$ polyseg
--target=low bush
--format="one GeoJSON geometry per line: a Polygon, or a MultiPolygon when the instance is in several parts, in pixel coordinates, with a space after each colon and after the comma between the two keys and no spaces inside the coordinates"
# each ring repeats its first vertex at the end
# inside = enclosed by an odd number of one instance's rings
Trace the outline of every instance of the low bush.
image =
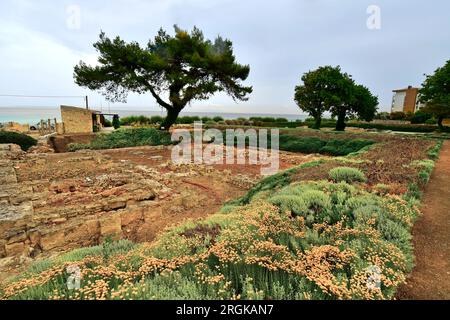
{"type": "Polygon", "coordinates": [[[428,156],[433,160],[437,160],[439,157],[440,151],[442,147],[443,143],[443,140],[439,140],[434,147],[433,147],[429,150],[428,151],[428,156]]]}
{"type": "Polygon", "coordinates": [[[388,112],[379,112],[375,115],[374,119],[379,120],[389,120],[390,118],[390,113],[388,112]]]}
{"type": "MultiPolygon", "coordinates": [[[[411,124],[421,124],[425,123],[432,118],[432,115],[427,113],[424,113],[419,111],[414,114],[414,116],[410,119],[411,124]]],[[[432,123],[430,124],[436,124],[436,122],[432,123]]]]}
{"type": "MultiPolygon", "coordinates": [[[[201,120],[203,119],[198,116],[180,116],[182,117],[178,117],[176,121],[176,124],[194,124],[194,122],[203,121],[201,120]]],[[[211,120],[210,119],[205,117],[203,118],[208,120],[207,121],[211,120]]]]}
{"type": "Polygon", "coordinates": [[[411,183],[408,185],[408,189],[404,197],[407,201],[409,201],[413,203],[420,201],[420,198],[421,200],[423,194],[419,186],[415,183],[411,183]]]}
{"type": "Polygon", "coordinates": [[[407,116],[406,113],[402,112],[392,112],[390,115],[390,120],[405,120],[407,116]]]}
{"type": "MultiPolygon", "coordinates": [[[[348,122],[346,127],[351,127],[365,129],[369,129],[389,131],[408,132],[426,133],[430,133],[438,130],[438,126],[434,125],[424,125],[406,124],[408,123],[402,124],[393,124],[377,123],[355,122],[348,122]]],[[[322,128],[333,128],[337,125],[335,121],[323,121],[321,125],[322,128]]],[[[311,129],[314,123],[308,122],[305,122],[311,129]]],[[[444,132],[449,130],[448,128],[444,127],[444,132]]]]}
{"type": "Polygon", "coordinates": [[[409,132],[428,133],[436,131],[438,128],[437,126],[425,125],[400,124],[398,125],[385,124],[375,123],[351,123],[347,126],[365,129],[388,130],[392,131],[405,132],[409,132]]]}
{"type": "Polygon", "coordinates": [[[109,128],[113,127],[112,121],[108,119],[105,119],[104,122],[104,127],[109,128]]]}
{"type": "Polygon", "coordinates": [[[358,151],[368,146],[372,145],[375,141],[364,139],[328,139],[316,137],[303,137],[288,135],[280,135],[280,150],[293,152],[310,153],[317,153],[335,156],[344,156],[358,151]]]}
{"type": "Polygon", "coordinates": [[[418,177],[422,185],[426,185],[428,183],[434,168],[435,164],[433,160],[426,159],[426,160],[413,161],[412,165],[419,168],[420,170],[418,177]]]}
{"type": "Polygon", "coordinates": [[[412,267],[411,227],[418,211],[406,202],[394,196],[379,197],[344,183],[312,182],[287,186],[271,196],[271,204],[261,199],[244,206],[233,207],[228,213],[218,213],[199,221],[189,221],[163,232],[154,243],[129,249],[125,254],[112,252],[106,262],[100,248],[76,262],[83,276],[80,290],[70,291],[66,284],[70,276],[64,265],[48,262],[44,271],[4,284],[0,294],[1,299],[224,299],[388,299],[393,297],[398,286],[404,282],[412,267]],[[376,287],[369,286],[374,275],[378,277],[380,282],[376,287]]]}
{"type": "Polygon", "coordinates": [[[271,176],[265,178],[258,183],[242,197],[231,201],[226,204],[228,206],[233,206],[244,205],[248,204],[255,199],[256,196],[261,194],[268,193],[264,196],[268,196],[279,190],[279,189],[288,185],[291,183],[291,175],[302,169],[316,167],[322,164],[324,160],[314,161],[305,163],[299,166],[283,171],[271,176]]]}
{"type": "Polygon", "coordinates": [[[168,145],[172,144],[170,133],[151,128],[135,128],[133,129],[120,129],[111,133],[103,134],[98,134],[90,144],[73,144],[69,145],[69,151],[74,151],[86,149],[91,149],[95,150],[102,149],[111,149],[141,146],[147,146],[168,145]]]}
{"type": "Polygon", "coordinates": [[[23,151],[27,151],[30,148],[37,145],[37,140],[25,134],[15,132],[3,131],[0,130],[0,144],[15,144],[20,146],[23,151]]]}
{"type": "Polygon", "coordinates": [[[363,172],[362,172],[358,169],[350,167],[339,167],[332,169],[329,173],[330,179],[331,179],[335,182],[341,182],[343,181],[348,183],[359,182],[366,182],[367,178],[365,176],[363,172]]]}
{"type": "Polygon", "coordinates": [[[144,116],[127,116],[129,117],[124,117],[120,119],[120,123],[122,126],[139,125],[148,125],[152,123],[151,118],[144,116]]]}
{"type": "Polygon", "coordinates": [[[150,117],[142,116],[130,116],[126,117],[120,118],[120,125],[123,126],[127,126],[136,125],[141,126],[152,125],[161,124],[164,120],[165,118],[161,116],[154,116],[150,117]]]}

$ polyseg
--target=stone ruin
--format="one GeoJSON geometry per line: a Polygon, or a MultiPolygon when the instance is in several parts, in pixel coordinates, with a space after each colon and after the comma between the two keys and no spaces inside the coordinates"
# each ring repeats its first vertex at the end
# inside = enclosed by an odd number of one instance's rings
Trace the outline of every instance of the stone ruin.
{"type": "MultiPolygon", "coordinates": [[[[241,195],[255,183],[256,179],[240,174],[233,174],[230,170],[218,171],[212,167],[197,165],[175,165],[155,152],[159,147],[143,147],[138,150],[130,151],[130,160],[123,156],[123,150],[90,151],[62,154],[32,152],[24,154],[17,145],[0,145],[0,271],[6,265],[22,265],[24,260],[30,261],[35,258],[82,247],[97,245],[108,236],[117,239],[125,238],[137,242],[150,241],[167,226],[187,218],[203,217],[218,210],[225,201],[241,195]],[[133,162],[136,158],[151,162],[151,166],[133,162]]],[[[156,151],[168,154],[167,150],[156,151]]]]}

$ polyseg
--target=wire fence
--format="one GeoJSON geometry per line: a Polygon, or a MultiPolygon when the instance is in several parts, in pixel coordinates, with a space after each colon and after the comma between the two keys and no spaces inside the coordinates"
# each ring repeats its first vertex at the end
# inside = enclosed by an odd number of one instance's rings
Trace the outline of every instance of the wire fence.
{"type": "Polygon", "coordinates": [[[83,99],[86,108],[89,109],[89,100],[88,96],[73,96],[69,95],[65,96],[61,95],[32,95],[12,94],[0,94],[0,97],[7,98],[14,98],[35,99],[83,99]]]}

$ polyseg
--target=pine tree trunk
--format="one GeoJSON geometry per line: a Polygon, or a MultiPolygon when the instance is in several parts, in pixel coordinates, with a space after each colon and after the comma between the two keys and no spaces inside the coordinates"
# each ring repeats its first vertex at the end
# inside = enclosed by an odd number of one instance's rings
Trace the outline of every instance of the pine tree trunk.
{"type": "Polygon", "coordinates": [[[443,116],[439,116],[438,119],[438,126],[441,131],[443,128],[443,122],[444,118],[443,116]]]}
{"type": "Polygon", "coordinates": [[[182,109],[176,108],[169,108],[171,109],[167,109],[167,115],[165,119],[161,125],[160,130],[164,130],[169,131],[173,124],[175,124],[176,121],[182,109]]]}
{"type": "Polygon", "coordinates": [[[338,114],[338,117],[336,125],[336,131],[345,131],[346,126],[345,119],[346,115],[345,112],[342,112],[338,114]]]}
{"type": "Polygon", "coordinates": [[[320,130],[321,126],[322,119],[321,116],[316,116],[315,118],[314,116],[315,122],[313,128],[313,129],[317,129],[320,130]]]}

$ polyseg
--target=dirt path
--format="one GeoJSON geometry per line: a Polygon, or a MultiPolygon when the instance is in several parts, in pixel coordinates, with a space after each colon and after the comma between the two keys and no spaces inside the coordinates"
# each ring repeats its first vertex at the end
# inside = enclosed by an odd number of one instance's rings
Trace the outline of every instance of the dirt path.
{"type": "Polygon", "coordinates": [[[450,141],[446,141],[443,146],[440,158],[437,162],[435,170],[425,191],[422,209],[423,216],[416,224],[413,231],[416,262],[416,267],[407,281],[407,284],[400,288],[398,295],[398,299],[450,299],[450,141]]]}

